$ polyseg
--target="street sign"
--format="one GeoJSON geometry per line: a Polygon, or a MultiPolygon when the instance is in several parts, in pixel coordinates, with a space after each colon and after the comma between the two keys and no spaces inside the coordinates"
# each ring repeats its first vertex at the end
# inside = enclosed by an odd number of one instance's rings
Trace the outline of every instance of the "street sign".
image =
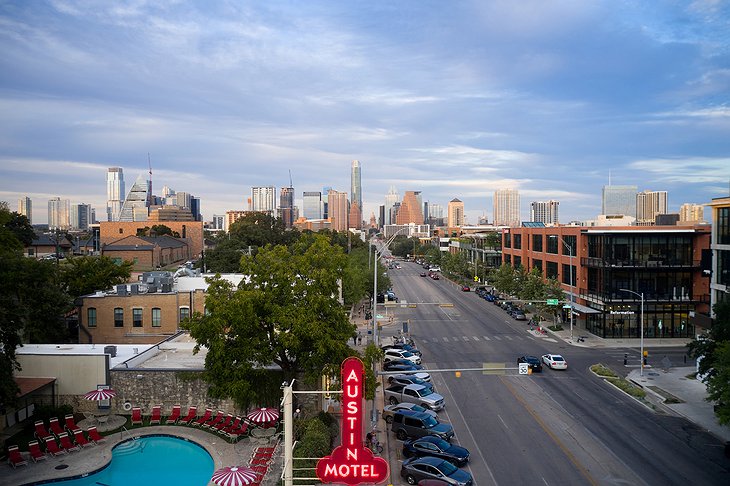
{"type": "Polygon", "coordinates": [[[559,301],[558,299],[547,299],[546,301],[547,305],[558,305],[559,301]]]}
{"type": "Polygon", "coordinates": [[[476,282],[480,281],[479,280],[478,276],[474,276],[474,281],[476,282]]]}
{"type": "Polygon", "coordinates": [[[525,375],[529,374],[529,367],[528,363],[520,363],[518,364],[519,368],[519,375],[525,375]]]}
{"type": "Polygon", "coordinates": [[[564,306],[563,304],[563,309],[571,309],[572,306],[569,304],[565,304],[564,306]]]}

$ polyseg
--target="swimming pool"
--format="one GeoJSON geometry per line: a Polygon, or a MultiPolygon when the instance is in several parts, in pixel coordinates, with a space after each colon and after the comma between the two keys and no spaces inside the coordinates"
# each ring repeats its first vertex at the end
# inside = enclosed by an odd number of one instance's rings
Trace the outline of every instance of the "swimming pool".
{"type": "MultiPolygon", "coordinates": [[[[107,467],[85,477],[67,480],[53,481],[53,484],[60,484],[64,486],[116,486],[173,484],[177,486],[205,486],[210,482],[214,469],[213,459],[203,447],[191,441],[168,435],[150,435],[124,441],[113,448],[112,459],[107,467]]],[[[46,481],[38,484],[48,484],[52,481],[46,481]]]]}

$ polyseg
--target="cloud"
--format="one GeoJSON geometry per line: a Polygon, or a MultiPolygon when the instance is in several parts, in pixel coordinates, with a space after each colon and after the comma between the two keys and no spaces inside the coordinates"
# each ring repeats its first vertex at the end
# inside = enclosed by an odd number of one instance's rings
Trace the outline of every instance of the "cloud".
{"type": "Polygon", "coordinates": [[[654,183],[693,184],[708,184],[726,182],[730,179],[730,158],[708,158],[696,157],[684,158],[678,157],[660,159],[638,160],[628,164],[629,168],[648,172],[652,174],[654,183]]]}

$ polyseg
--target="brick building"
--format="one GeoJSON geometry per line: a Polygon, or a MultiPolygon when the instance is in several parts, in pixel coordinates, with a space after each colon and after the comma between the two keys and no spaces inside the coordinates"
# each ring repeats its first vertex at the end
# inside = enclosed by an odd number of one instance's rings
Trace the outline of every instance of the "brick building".
{"type": "Polygon", "coordinates": [[[154,237],[147,237],[129,236],[113,242],[102,245],[101,254],[119,262],[130,261],[134,264],[133,270],[151,270],[173,264],[185,262],[192,257],[189,246],[186,240],[179,239],[168,236],[154,237]]]}
{"type": "Polygon", "coordinates": [[[137,230],[152,226],[154,224],[161,224],[178,233],[181,239],[185,241],[189,247],[190,254],[190,258],[196,259],[202,255],[204,242],[203,221],[145,221],[123,222],[111,221],[113,222],[100,222],[100,241],[101,245],[110,244],[129,236],[137,236],[137,230]]]}

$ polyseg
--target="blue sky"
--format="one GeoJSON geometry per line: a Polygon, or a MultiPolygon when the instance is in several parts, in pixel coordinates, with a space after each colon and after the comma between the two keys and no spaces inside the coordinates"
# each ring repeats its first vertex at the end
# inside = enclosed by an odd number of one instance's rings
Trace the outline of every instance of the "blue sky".
{"type": "Polygon", "coordinates": [[[18,196],[33,198],[35,223],[46,222],[47,199],[54,196],[94,205],[101,220],[105,217],[107,167],[122,166],[128,189],[152,159],[155,193],[164,185],[200,196],[205,219],[229,209],[244,209],[252,185],[288,186],[290,169],[298,202],[303,191],[321,190],[324,185],[350,192],[350,161],[361,160],[365,219],[382,203],[391,184],[401,195],[407,190],[422,190],[424,200],[444,205],[455,196],[464,201],[469,223],[485,213],[492,220],[492,191],[508,187],[520,190],[523,219],[527,219],[531,200],[559,199],[561,221],[594,218],[601,210],[600,193],[611,172],[613,184],[636,184],[640,190],[668,190],[670,212],[686,202],[703,203],[728,194],[730,186],[730,2],[718,0],[674,1],[571,0],[353,1],[58,1],[0,1],[0,197],[15,210],[18,196]]]}

